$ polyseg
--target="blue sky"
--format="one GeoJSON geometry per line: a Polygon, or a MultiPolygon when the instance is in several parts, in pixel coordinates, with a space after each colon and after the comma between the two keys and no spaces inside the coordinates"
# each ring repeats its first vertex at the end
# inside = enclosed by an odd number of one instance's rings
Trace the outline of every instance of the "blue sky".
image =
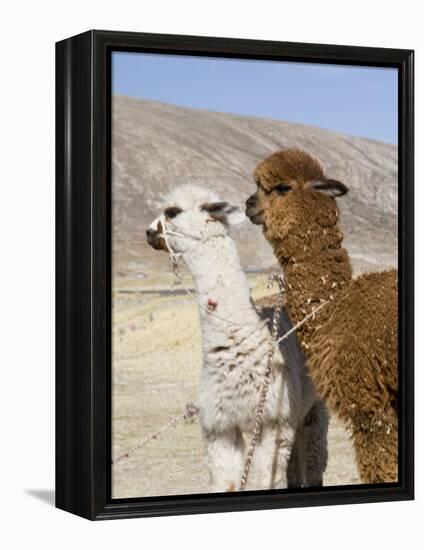
{"type": "Polygon", "coordinates": [[[360,67],[284,62],[276,62],[133,53],[114,52],[112,59],[112,93],[160,101],[188,107],[297,122],[337,131],[345,134],[369,138],[397,144],[397,70],[389,68],[360,67]]]}

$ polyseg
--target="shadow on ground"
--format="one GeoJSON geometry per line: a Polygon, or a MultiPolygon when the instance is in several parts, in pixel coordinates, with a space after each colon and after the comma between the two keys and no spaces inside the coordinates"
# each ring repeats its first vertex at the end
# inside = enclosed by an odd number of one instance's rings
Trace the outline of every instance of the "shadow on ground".
{"type": "Polygon", "coordinates": [[[29,495],[49,505],[50,506],[54,506],[55,504],[55,491],[52,489],[28,489],[24,492],[29,495]]]}

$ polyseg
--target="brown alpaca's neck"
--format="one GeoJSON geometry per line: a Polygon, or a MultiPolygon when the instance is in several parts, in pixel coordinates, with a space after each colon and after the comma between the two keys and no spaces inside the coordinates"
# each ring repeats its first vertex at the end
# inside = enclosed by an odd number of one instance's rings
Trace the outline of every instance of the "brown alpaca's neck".
{"type": "Polygon", "coordinates": [[[308,319],[297,331],[303,347],[307,351],[316,331],[325,319],[329,316],[331,309],[331,303],[344,286],[352,279],[352,273],[350,260],[346,249],[342,247],[342,236],[337,227],[314,230],[309,230],[305,235],[292,237],[274,244],[274,250],[284,270],[286,289],[287,311],[294,326],[301,321],[321,304],[326,302],[316,315],[308,319]]]}

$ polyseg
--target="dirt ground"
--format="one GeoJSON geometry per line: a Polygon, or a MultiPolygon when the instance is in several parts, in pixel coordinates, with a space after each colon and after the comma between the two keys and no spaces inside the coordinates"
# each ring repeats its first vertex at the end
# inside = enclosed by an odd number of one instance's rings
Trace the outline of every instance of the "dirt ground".
{"type": "MultiPolygon", "coordinates": [[[[200,334],[197,307],[179,287],[172,287],[172,276],[157,273],[141,279],[115,279],[113,301],[113,457],[116,458],[132,449],[184,411],[187,404],[196,401],[198,380],[201,366],[200,334]]],[[[112,476],[112,498],[120,498],[208,492],[208,473],[205,462],[199,425],[197,421],[190,423],[183,420],[176,425],[168,428],[157,437],[113,465],[112,476]]],[[[334,417],[330,423],[329,442],[329,460],[324,482],[328,485],[354,484],[359,482],[351,441],[348,434],[334,417]]],[[[249,278],[254,298],[259,298],[268,292],[266,275],[250,274],[249,278]]]]}

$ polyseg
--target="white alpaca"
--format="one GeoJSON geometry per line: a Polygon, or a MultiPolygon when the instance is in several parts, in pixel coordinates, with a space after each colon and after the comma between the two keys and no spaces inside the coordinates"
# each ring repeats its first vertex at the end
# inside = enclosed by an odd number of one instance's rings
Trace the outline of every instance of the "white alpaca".
{"type": "MultiPolygon", "coordinates": [[[[238,209],[218,200],[214,193],[199,187],[188,185],[177,189],[167,197],[165,212],[153,222],[147,231],[148,242],[155,248],[167,250],[166,241],[171,250],[181,255],[193,277],[201,322],[203,361],[199,393],[200,420],[211,478],[212,491],[230,491],[239,488],[245,457],[244,434],[251,437],[272,339],[266,320],[260,318],[252,302],[246,277],[241,267],[235,243],[227,233],[227,226],[242,220],[244,216],[238,209]],[[166,240],[163,234],[164,224],[166,228],[166,240]]],[[[263,420],[261,437],[256,448],[246,488],[247,490],[321,485],[327,459],[326,448],[327,418],[325,409],[317,399],[304,365],[304,359],[294,334],[282,341],[276,350],[263,420]]],[[[287,317],[283,314],[279,324],[279,335],[285,334],[291,327],[287,317]]]]}

